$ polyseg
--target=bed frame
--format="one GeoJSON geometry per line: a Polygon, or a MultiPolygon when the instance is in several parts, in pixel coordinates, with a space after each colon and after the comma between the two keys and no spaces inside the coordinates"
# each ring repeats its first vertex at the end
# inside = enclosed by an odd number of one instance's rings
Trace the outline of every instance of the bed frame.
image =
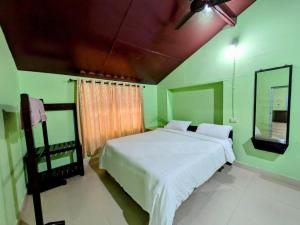
{"type": "MultiPolygon", "coordinates": [[[[195,132],[197,130],[197,126],[190,125],[187,130],[190,131],[195,132]]],[[[229,134],[229,138],[232,139],[233,142],[233,130],[231,130],[229,134]]]]}

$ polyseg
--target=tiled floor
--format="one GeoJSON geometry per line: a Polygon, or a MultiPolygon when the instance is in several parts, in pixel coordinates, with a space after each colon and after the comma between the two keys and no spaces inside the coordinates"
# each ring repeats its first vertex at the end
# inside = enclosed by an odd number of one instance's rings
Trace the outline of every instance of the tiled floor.
{"type": "MultiPolygon", "coordinates": [[[[217,173],[206,183],[193,192],[189,199],[183,203],[181,207],[177,210],[174,225],[300,225],[300,186],[289,184],[270,176],[261,174],[238,166],[226,167],[221,173],[217,173]]],[[[47,192],[42,195],[45,222],[64,219],[67,225],[147,225],[148,219],[148,214],[141,209],[121,188],[112,178],[102,171],[98,169],[98,164],[97,160],[92,160],[86,167],[86,176],[71,178],[66,186],[60,187],[47,192]]],[[[34,225],[33,209],[31,199],[29,196],[26,200],[24,209],[21,215],[22,220],[21,224],[34,225]]]]}

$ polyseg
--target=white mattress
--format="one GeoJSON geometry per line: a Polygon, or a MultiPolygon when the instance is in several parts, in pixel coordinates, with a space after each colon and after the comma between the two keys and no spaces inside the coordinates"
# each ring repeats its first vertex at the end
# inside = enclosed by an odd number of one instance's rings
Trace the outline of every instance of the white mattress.
{"type": "Polygon", "coordinates": [[[232,143],[230,139],[224,140],[214,138],[197,134],[193,132],[186,132],[163,129],[158,129],[150,132],[115,139],[108,141],[104,148],[100,162],[100,168],[107,170],[131,197],[145,210],[149,213],[150,218],[149,225],[172,225],[176,210],[181,204],[192,193],[194,189],[202,184],[206,181],[227,161],[232,163],[235,159],[232,149],[232,143]]]}

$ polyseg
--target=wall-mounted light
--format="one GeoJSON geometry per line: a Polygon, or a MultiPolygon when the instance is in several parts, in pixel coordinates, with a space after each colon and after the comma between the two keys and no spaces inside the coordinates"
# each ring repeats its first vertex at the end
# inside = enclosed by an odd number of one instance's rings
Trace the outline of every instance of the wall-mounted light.
{"type": "Polygon", "coordinates": [[[240,49],[238,44],[238,40],[236,37],[231,43],[227,50],[226,49],[226,54],[228,58],[233,59],[235,60],[236,58],[240,53],[240,49]]]}
{"type": "Polygon", "coordinates": [[[233,65],[232,82],[232,116],[229,121],[231,123],[238,123],[238,119],[236,118],[235,111],[235,90],[236,68],[236,57],[237,57],[239,53],[238,42],[238,38],[234,38],[231,44],[228,49],[228,55],[233,61],[233,65]]]}
{"type": "Polygon", "coordinates": [[[229,47],[228,52],[231,57],[236,57],[238,48],[237,44],[231,44],[229,47]]]}

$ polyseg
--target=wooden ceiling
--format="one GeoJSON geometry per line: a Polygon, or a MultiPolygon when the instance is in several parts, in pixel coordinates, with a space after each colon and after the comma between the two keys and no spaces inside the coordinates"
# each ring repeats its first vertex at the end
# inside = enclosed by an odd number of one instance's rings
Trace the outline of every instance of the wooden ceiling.
{"type": "MultiPolygon", "coordinates": [[[[75,75],[154,84],[158,83],[187,58],[219,32],[227,23],[215,11],[198,13],[179,30],[175,30],[176,23],[189,9],[190,2],[186,0],[120,0],[116,1],[108,0],[0,0],[0,22],[18,69],[24,70],[75,75]]],[[[228,9],[232,13],[237,16],[256,0],[232,0],[224,5],[223,9],[228,9]]]]}

